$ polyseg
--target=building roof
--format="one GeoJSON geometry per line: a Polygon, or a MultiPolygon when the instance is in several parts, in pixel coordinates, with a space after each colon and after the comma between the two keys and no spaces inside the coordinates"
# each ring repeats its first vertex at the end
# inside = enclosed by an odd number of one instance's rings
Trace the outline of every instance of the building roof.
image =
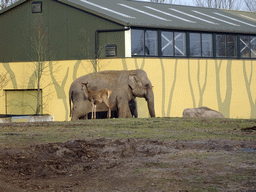
{"type": "Polygon", "coordinates": [[[168,4],[164,4],[145,2],[121,0],[60,0],[58,1],[76,6],[94,14],[104,17],[126,26],[138,27],[159,28],[173,29],[194,30],[217,32],[246,33],[256,34],[256,17],[255,13],[222,10],[218,9],[206,8],[168,4]]]}
{"type": "MultiPolygon", "coordinates": [[[[119,0],[55,0],[60,2],[77,8],[118,23],[124,26],[137,27],[157,28],[164,29],[173,29],[182,30],[197,31],[220,32],[237,33],[252,34],[256,34],[256,12],[235,11],[207,8],[168,4],[162,4],[146,2],[119,0]]],[[[0,14],[4,11],[3,9],[0,14]]]]}

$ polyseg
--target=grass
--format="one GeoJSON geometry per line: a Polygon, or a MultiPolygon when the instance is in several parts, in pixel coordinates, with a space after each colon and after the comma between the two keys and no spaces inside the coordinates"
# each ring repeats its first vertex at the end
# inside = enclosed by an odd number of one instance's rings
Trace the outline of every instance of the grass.
{"type": "MultiPolygon", "coordinates": [[[[33,144],[64,142],[74,139],[78,139],[99,138],[103,137],[115,139],[126,138],[146,138],[157,139],[165,141],[189,140],[193,140],[193,142],[204,143],[203,139],[227,139],[240,141],[245,140],[256,141],[256,131],[246,132],[240,129],[256,126],[256,119],[251,119],[247,120],[243,119],[195,119],[173,118],[146,118],[144,119],[119,119],[89,120],[70,122],[59,122],[25,123],[0,124],[0,147],[24,147],[33,144]]],[[[255,152],[250,152],[240,151],[239,148],[231,153],[224,150],[211,150],[213,151],[191,149],[177,150],[159,161],[152,159],[146,162],[140,162],[130,171],[147,184],[148,189],[156,187],[165,191],[170,191],[169,185],[174,192],[180,189],[191,191],[224,191],[227,189],[238,189],[240,185],[252,187],[256,184],[255,175],[255,152]]]]}
{"type": "Polygon", "coordinates": [[[0,145],[17,146],[24,146],[30,143],[55,142],[64,142],[70,139],[75,139],[96,138],[100,137],[113,138],[149,138],[160,139],[165,141],[178,140],[222,139],[243,140],[252,140],[256,141],[256,137],[255,132],[251,134],[251,133],[241,131],[241,128],[243,128],[255,126],[255,120],[233,119],[195,119],[173,118],[146,118],[144,119],[109,119],[89,120],[70,122],[57,122],[35,123],[22,123],[0,124],[0,139],[1,137],[0,145]]]}

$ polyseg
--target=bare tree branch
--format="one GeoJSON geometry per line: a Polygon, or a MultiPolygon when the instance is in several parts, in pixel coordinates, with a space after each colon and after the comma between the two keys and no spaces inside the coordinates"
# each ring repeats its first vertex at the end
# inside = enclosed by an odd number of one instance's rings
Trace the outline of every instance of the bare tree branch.
{"type": "Polygon", "coordinates": [[[238,1],[232,0],[193,0],[195,6],[204,7],[212,8],[223,9],[239,9],[239,7],[240,3],[238,1]]]}
{"type": "Polygon", "coordinates": [[[172,4],[176,1],[174,0],[150,0],[150,2],[159,3],[167,3],[172,4]]]}
{"type": "Polygon", "coordinates": [[[11,79],[11,78],[8,72],[0,74],[0,90],[4,88],[8,83],[11,79]]]}
{"type": "Polygon", "coordinates": [[[0,10],[9,6],[14,3],[18,1],[19,0],[1,0],[0,3],[0,10]]]}
{"type": "Polygon", "coordinates": [[[34,74],[36,79],[37,95],[36,94],[37,100],[36,111],[36,115],[39,115],[40,109],[40,101],[41,83],[42,77],[46,72],[47,74],[47,70],[49,67],[49,60],[53,59],[53,55],[52,51],[49,47],[49,41],[47,33],[47,30],[43,29],[43,28],[39,21],[38,24],[35,30],[35,32],[33,36],[32,35],[31,40],[36,57],[35,60],[35,72],[34,74]]]}
{"type": "Polygon", "coordinates": [[[250,11],[255,12],[256,10],[256,1],[254,0],[244,0],[245,5],[247,10],[250,11]]]}

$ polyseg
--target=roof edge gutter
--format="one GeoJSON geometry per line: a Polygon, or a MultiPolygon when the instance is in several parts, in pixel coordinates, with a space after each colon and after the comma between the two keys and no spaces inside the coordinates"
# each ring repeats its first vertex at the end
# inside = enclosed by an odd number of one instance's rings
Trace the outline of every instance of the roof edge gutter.
{"type": "Polygon", "coordinates": [[[126,27],[122,29],[100,29],[95,31],[95,59],[98,59],[98,35],[99,33],[112,32],[117,32],[126,31],[131,29],[131,27],[126,27]]]}

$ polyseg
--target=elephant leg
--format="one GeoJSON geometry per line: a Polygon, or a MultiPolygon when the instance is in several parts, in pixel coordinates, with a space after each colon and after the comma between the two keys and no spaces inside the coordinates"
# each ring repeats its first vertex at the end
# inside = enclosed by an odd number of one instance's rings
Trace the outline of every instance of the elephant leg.
{"type": "Polygon", "coordinates": [[[108,99],[104,99],[103,102],[107,105],[108,109],[108,113],[107,117],[110,118],[111,118],[111,105],[108,99]]]}
{"type": "Polygon", "coordinates": [[[132,99],[129,103],[129,107],[133,118],[137,118],[138,116],[137,105],[137,101],[135,97],[134,99],[132,99]]]}
{"type": "Polygon", "coordinates": [[[120,98],[123,100],[118,101],[118,117],[121,118],[132,118],[132,116],[129,105],[128,100],[125,100],[124,98],[120,98]]]}

